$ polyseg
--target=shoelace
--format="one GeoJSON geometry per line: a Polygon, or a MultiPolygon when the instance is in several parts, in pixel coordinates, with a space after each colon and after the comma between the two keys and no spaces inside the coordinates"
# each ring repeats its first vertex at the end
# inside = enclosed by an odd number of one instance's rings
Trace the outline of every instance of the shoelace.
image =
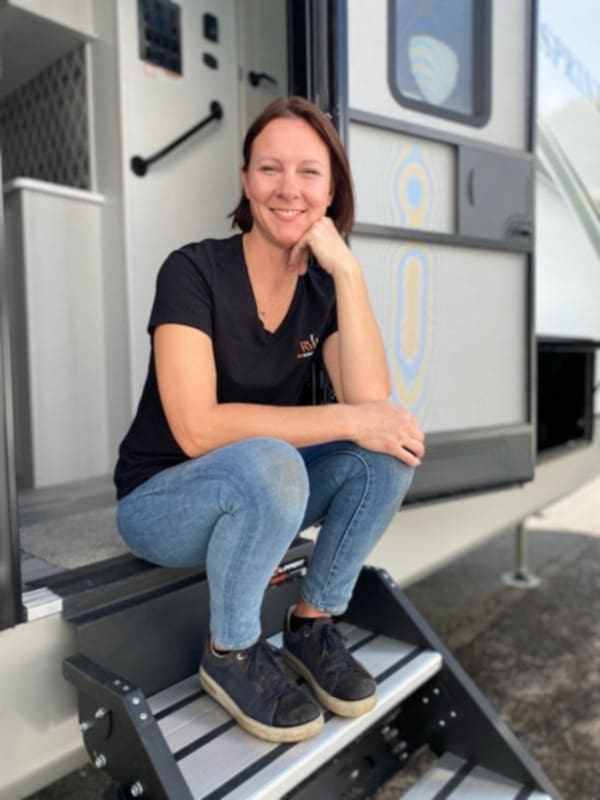
{"type": "Polygon", "coordinates": [[[284,673],[282,665],[282,657],[278,650],[263,639],[261,639],[245,655],[246,666],[245,671],[252,683],[256,685],[265,700],[276,700],[284,691],[288,691],[294,686],[284,673]]]}
{"type": "Polygon", "coordinates": [[[345,646],[342,634],[331,623],[324,625],[321,629],[321,642],[323,654],[328,656],[328,663],[327,672],[334,672],[340,669],[349,669],[353,671],[357,671],[357,665],[354,659],[345,646]]]}

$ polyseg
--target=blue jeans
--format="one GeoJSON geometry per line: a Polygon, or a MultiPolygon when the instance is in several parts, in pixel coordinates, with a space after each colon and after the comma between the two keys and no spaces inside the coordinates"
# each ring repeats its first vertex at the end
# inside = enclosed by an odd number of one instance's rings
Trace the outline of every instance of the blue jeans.
{"type": "Polygon", "coordinates": [[[218,646],[229,649],[242,649],[254,643],[260,635],[260,609],[265,589],[275,569],[300,530],[321,522],[321,528],[302,588],[302,597],[318,609],[340,615],[347,607],[362,564],[391,521],[410,486],[414,470],[393,457],[365,450],[350,442],[341,441],[298,449],[278,439],[259,438],[242,440],[158,473],[118,502],[117,526],[128,547],[139,557],[167,567],[206,565],[211,607],[211,635],[218,646]]]}

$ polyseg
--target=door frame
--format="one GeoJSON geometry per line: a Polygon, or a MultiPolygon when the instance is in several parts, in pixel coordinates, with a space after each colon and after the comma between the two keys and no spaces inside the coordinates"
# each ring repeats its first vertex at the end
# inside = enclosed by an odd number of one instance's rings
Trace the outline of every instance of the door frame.
{"type": "MultiPolygon", "coordinates": [[[[23,621],[23,610],[21,592],[21,577],[20,544],[17,507],[16,460],[14,436],[13,393],[13,376],[11,355],[8,295],[8,266],[6,257],[3,194],[0,194],[0,630],[14,626],[23,621]]],[[[0,186],[2,186],[2,162],[0,153],[0,186]]]]}

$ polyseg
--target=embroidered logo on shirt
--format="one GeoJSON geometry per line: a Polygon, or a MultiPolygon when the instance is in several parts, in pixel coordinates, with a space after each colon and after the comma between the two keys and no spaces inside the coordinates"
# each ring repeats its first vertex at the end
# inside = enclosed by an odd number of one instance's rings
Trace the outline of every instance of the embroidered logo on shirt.
{"type": "Polygon", "coordinates": [[[297,359],[307,358],[313,356],[318,344],[319,340],[320,339],[313,334],[310,334],[309,338],[301,340],[299,343],[299,351],[301,351],[297,353],[297,359]]]}

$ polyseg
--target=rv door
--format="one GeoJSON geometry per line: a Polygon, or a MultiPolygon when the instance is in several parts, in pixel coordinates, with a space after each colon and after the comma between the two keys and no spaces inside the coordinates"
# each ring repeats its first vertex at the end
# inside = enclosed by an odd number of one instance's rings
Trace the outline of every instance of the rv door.
{"type": "Polygon", "coordinates": [[[414,500],[517,483],[532,478],[534,467],[534,410],[531,392],[535,354],[532,322],[533,178],[531,93],[533,54],[532,3],[515,0],[495,4],[493,16],[490,0],[460,0],[451,4],[437,0],[417,3],[406,0],[373,3],[351,0],[330,3],[328,19],[323,21],[323,4],[313,11],[312,96],[323,106],[325,100],[346,139],[355,183],[358,214],[350,243],[362,264],[385,341],[393,385],[393,400],[414,412],[427,434],[428,454],[416,476],[409,498],[414,500]]]}

